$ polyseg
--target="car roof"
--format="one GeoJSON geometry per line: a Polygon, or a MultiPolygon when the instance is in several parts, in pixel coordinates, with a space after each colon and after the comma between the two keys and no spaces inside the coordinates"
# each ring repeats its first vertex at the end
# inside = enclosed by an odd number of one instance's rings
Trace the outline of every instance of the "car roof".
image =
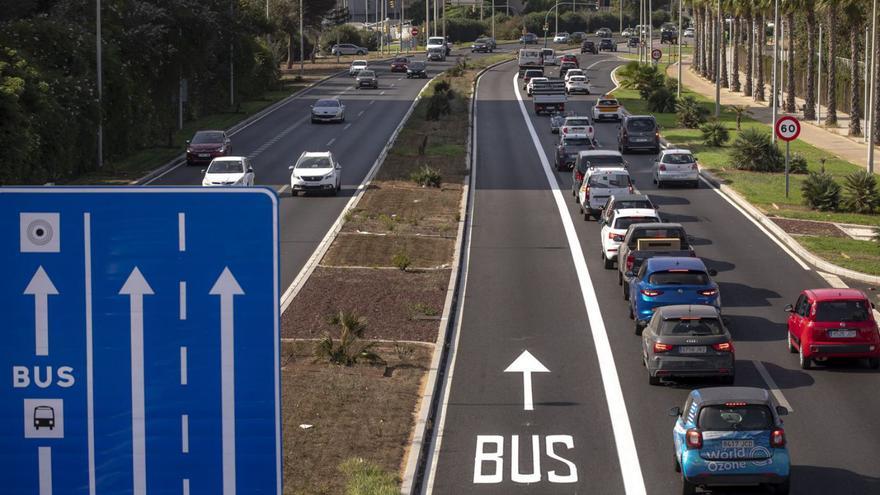
{"type": "Polygon", "coordinates": [[[589,137],[587,134],[579,133],[570,133],[568,134],[567,134],[561,138],[563,141],[569,139],[586,139],[589,137]]]}
{"type": "Polygon", "coordinates": [[[663,150],[661,154],[665,155],[666,154],[692,154],[692,151],[687,149],[680,148],[677,148],[673,149],[669,149],[663,150]]]}
{"type": "Polygon", "coordinates": [[[863,299],[867,299],[867,297],[861,290],[849,288],[820,288],[816,289],[808,289],[804,291],[809,295],[811,299],[819,301],[842,300],[863,299]]]}
{"type": "Polygon", "coordinates": [[[691,305],[684,304],[680,305],[676,305],[662,306],[655,310],[659,314],[661,319],[677,319],[683,317],[718,318],[720,315],[718,311],[714,306],[706,305],[691,305]]]}
{"type": "Polygon", "coordinates": [[[706,267],[701,258],[693,257],[676,257],[660,256],[656,257],[648,258],[647,263],[647,270],[652,272],[655,271],[664,271],[677,269],[684,270],[693,270],[706,271],[706,267]]]}
{"type": "Polygon", "coordinates": [[[241,156],[221,156],[213,159],[212,161],[226,161],[237,162],[241,161],[245,159],[245,157],[241,156]]]}
{"type": "Polygon", "coordinates": [[[754,387],[710,387],[693,390],[691,394],[696,402],[701,405],[723,404],[729,402],[745,402],[751,404],[757,404],[770,405],[773,403],[771,394],[766,389],[754,387]]]}
{"type": "Polygon", "coordinates": [[[657,217],[657,213],[655,209],[641,208],[626,208],[622,209],[615,210],[614,218],[639,217],[657,217]]]}
{"type": "Polygon", "coordinates": [[[364,64],[364,65],[368,63],[367,60],[354,60],[352,63],[352,65],[356,65],[355,64],[359,65],[364,64]]]}
{"type": "Polygon", "coordinates": [[[202,129],[204,130],[199,130],[194,134],[209,133],[221,133],[225,134],[225,130],[207,129],[202,129]]]}
{"type": "Polygon", "coordinates": [[[602,167],[591,167],[586,171],[586,175],[603,174],[609,174],[613,173],[618,174],[624,174],[629,175],[629,171],[625,167],[619,166],[604,166],[602,167]]]}
{"type": "Polygon", "coordinates": [[[341,104],[341,103],[342,102],[335,98],[321,98],[316,101],[316,103],[327,102],[337,102],[341,104]]]}
{"type": "Polygon", "coordinates": [[[652,115],[629,115],[625,117],[627,120],[634,119],[648,119],[655,120],[655,117],[652,115]]]}

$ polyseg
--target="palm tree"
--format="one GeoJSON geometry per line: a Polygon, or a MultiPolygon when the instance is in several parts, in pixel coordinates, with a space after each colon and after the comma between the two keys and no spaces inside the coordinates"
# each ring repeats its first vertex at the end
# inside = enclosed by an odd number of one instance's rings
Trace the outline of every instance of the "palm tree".
{"type": "Polygon", "coordinates": [[[784,100],[784,108],[787,113],[796,113],[794,76],[794,64],[791,55],[796,45],[795,40],[795,35],[796,31],[794,21],[794,11],[793,4],[788,5],[787,11],[785,14],[785,22],[788,29],[787,35],[789,59],[789,62],[786,67],[786,79],[785,86],[788,91],[784,100]]]}
{"type": "Polygon", "coordinates": [[[814,57],[816,30],[815,4],[814,0],[803,0],[802,7],[806,14],[806,25],[807,51],[806,88],[804,118],[808,120],[812,120],[816,118],[815,105],[816,105],[815,94],[815,57],[814,57]]]}
{"type": "Polygon", "coordinates": [[[766,25],[765,8],[763,3],[755,6],[759,11],[756,16],[758,21],[757,31],[756,36],[757,36],[756,75],[756,79],[754,91],[754,99],[757,101],[765,101],[765,85],[764,62],[764,54],[766,43],[766,25]]]}
{"type": "Polygon", "coordinates": [[[721,86],[725,88],[729,88],[729,76],[727,68],[727,51],[726,22],[724,14],[725,10],[723,8],[719,13],[719,20],[721,24],[720,29],[721,59],[720,57],[721,75],[721,86]]]}
{"type": "Polygon", "coordinates": [[[743,91],[745,96],[753,96],[753,65],[755,42],[755,17],[751,2],[747,1],[743,3],[745,10],[746,23],[748,32],[747,35],[747,51],[745,64],[745,85],[743,91]]]}
{"type": "Polygon", "coordinates": [[[709,70],[711,62],[709,58],[711,51],[711,34],[709,30],[710,23],[707,6],[704,4],[701,6],[702,10],[701,15],[703,38],[701,45],[702,54],[701,57],[701,61],[700,74],[705,78],[709,78],[709,70]]]}
{"type": "Polygon", "coordinates": [[[741,11],[740,2],[736,2],[732,6],[734,9],[734,15],[731,27],[732,53],[730,81],[730,86],[733,91],[738,92],[741,90],[739,73],[739,49],[741,42],[741,28],[740,24],[741,20],[740,15],[741,11]]]}
{"type": "Polygon", "coordinates": [[[827,32],[827,78],[828,83],[827,88],[827,109],[825,123],[828,126],[836,126],[837,122],[836,107],[836,98],[837,94],[836,87],[836,59],[835,55],[837,51],[836,34],[836,25],[838,21],[838,0],[822,0],[826,16],[827,32]]]}
{"type": "Polygon", "coordinates": [[[861,121],[861,114],[859,88],[859,72],[858,68],[859,50],[859,35],[863,30],[865,19],[862,2],[859,0],[847,0],[842,6],[843,11],[846,23],[849,29],[850,47],[850,73],[851,87],[849,136],[862,136],[861,121]]]}
{"type": "Polygon", "coordinates": [[[693,22],[696,29],[696,33],[694,39],[694,44],[692,64],[691,68],[695,73],[700,73],[703,61],[702,51],[703,43],[703,37],[704,33],[701,27],[701,18],[699,5],[695,0],[692,3],[693,22]]]}

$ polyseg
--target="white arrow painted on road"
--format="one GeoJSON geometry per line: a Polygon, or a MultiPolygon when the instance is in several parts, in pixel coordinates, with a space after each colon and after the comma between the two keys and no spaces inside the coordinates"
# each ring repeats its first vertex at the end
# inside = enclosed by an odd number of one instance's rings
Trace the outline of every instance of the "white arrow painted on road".
{"type": "Polygon", "coordinates": [[[130,295],[131,362],[132,390],[132,435],[133,467],[133,495],[146,495],[145,417],[144,369],[143,306],[143,296],[155,294],[152,289],[136,266],[119,292],[120,295],[130,295]]]}
{"type": "Polygon", "coordinates": [[[24,295],[33,295],[35,303],[35,354],[38,356],[48,356],[49,351],[48,346],[48,295],[58,295],[59,293],[42,266],[39,266],[29,283],[24,291],[24,295]]]}
{"type": "Polygon", "coordinates": [[[209,293],[220,296],[221,363],[222,443],[223,475],[223,495],[235,495],[236,491],[235,450],[235,438],[234,347],[234,321],[233,300],[235,295],[243,295],[244,291],[226,266],[209,293]]]}
{"type": "Polygon", "coordinates": [[[534,409],[533,403],[532,384],[532,379],[531,374],[537,372],[549,372],[549,370],[544,366],[531,354],[526,350],[512,363],[503,372],[519,372],[523,373],[524,403],[524,410],[530,411],[534,409]]]}

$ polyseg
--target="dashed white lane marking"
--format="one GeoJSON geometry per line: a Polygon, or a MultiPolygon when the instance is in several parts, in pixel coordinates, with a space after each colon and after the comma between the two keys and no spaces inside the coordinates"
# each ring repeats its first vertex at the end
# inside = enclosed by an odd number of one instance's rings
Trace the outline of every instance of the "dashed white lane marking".
{"type": "Polygon", "coordinates": [[[353,124],[349,123],[342,129],[344,130],[348,130],[352,125],[353,124]]]}
{"type": "Polygon", "coordinates": [[[286,184],[282,186],[277,191],[279,195],[283,194],[290,189],[290,185],[288,184],[286,184]]]}
{"type": "Polygon", "coordinates": [[[187,348],[188,347],[182,345],[180,348],[180,383],[182,386],[186,386],[188,382],[187,348]]]}
{"type": "Polygon", "coordinates": [[[188,417],[187,413],[186,414],[181,415],[181,426],[182,436],[181,453],[189,453],[189,438],[188,417]]]}
{"type": "Polygon", "coordinates": [[[190,480],[186,478],[183,479],[183,484],[182,491],[183,495],[190,495],[190,480]]]}
{"type": "Polygon", "coordinates": [[[380,92],[380,96],[382,96],[386,94],[387,93],[383,90],[384,91],[380,92]]]}
{"type": "Polygon", "coordinates": [[[251,159],[252,159],[265,151],[270,147],[275,144],[288,134],[294,130],[300,125],[311,118],[310,115],[300,119],[276,135],[271,139],[246,156],[251,159]]]}
{"type": "Polygon", "coordinates": [[[179,320],[184,321],[187,319],[187,286],[186,281],[179,281],[179,320]]]}
{"type": "Polygon", "coordinates": [[[357,117],[361,117],[365,112],[365,110],[361,110],[357,115],[357,117]]]}
{"type": "Polygon", "coordinates": [[[388,86],[391,88],[395,87],[394,86],[394,83],[392,83],[388,86]]]}
{"type": "Polygon", "coordinates": [[[368,105],[369,107],[369,105],[373,105],[374,104],[376,100],[371,100],[368,105]]]}
{"type": "Polygon", "coordinates": [[[186,223],[186,214],[183,212],[178,212],[178,248],[180,252],[186,252],[186,231],[185,227],[186,223]]]}
{"type": "Polygon", "coordinates": [[[403,79],[403,76],[402,76],[398,78],[398,81],[403,79]]]}
{"type": "Polygon", "coordinates": [[[758,372],[767,385],[770,391],[779,403],[781,405],[787,408],[790,412],[794,411],[792,407],[766,369],[762,362],[758,361],[752,361],[758,372]]]}
{"type": "Polygon", "coordinates": [[[336,138],[334,137],[327,142],[326,146],[329,147],[335,142],[336,138]]]}
{"type": "Polygon", "coordinates": [[[627,495],[646,495],[646,489],[632,430],[613,354],[601,310],[586,262],[586,258],[577,235],[566,201],[527,111],[517,83],[518,75],[514,75],[512,81],[516,97],[525,123],[530,134],[552,192],[564,230],[580,287],[601,375],[625,491],[627,495]]]}

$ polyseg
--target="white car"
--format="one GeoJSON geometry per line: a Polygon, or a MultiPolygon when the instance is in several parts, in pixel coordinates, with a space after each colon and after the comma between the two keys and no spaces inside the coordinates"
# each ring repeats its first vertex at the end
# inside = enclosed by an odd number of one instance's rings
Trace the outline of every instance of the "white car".
{"type": "Polygon", "coordinates": [[[652,172],[653,182],[657,184],[658,188],[662,188],[665,184],[673,182],[686,183],[695,188],[699,188],[700,176],[696,158],[693,155],[690,150],[684,149],[667,149],[662,151],[660,155],[653,165],[652,172]]]}
{"type": "Polygon", "coordinates": [[[597,122],[604,119],[609,119],[619,121],[622,117],[622,112],[620,104],[618,100],[607,96],[603,96],[598,99],[596,104],[592,107],[593,119],[597,122]]]}
{"type": "Polygon", "coordinates": [[[566,92],[569,94],[581,93],[587,95],[591,94],[589,82],[585,76],[574,76],[570,77],[566,83],[566,92]]]}
{"type": "Polygon", "coordinates": [[[352,77],[356,76],[359,72],[363,70],[367,70],[368,66],[368,62],[365,60],[354,60],[351,65],[349,69],[349,76],[352,77]]]}
{"type": "Polygon", "coordinates": [[[555,53],[555,50],[551,48],[544,48],[540,51],[542,52],[543,62],[544,66],[554,65],[558,65],[558,60],[555,53]]]}
{"type": "Polygon", "coordinates": [[[687,38],[692,38],[695,36],[695,32],[694,28],[691,27],[684,29],[683,36],[687,38]]]}
{"type": "Polygon", "coordinates": [[[526,85],[526,89],[527,93],[528,96],[532,96],[533,84],[533,83],[538,82],[546,81],[550,80],[546,77],[532,77],[526,85]]]}
{"type": "Polygon", "coordinates": [[[555,43],[568,43],[570,39],[570,37],[569,33],[565,32],[560,32],[555,35],[553,41],[555,43]]]}
{"type": "Polygon", "coordinates": [[[227,156],[223,157],[218,157],[213,159],[207,169],[201,171],[204,175],[202,185],[206,187],[217,186],[233,186],[246,187],[254,185],[255,175],[251,162],[248,158],[239,156],[227,156]]]}
{"type": "Polygon", "coordinates": [[[426,53],[430,52],[432,48],[444,49],[446,56],[450,53],[452,48],[451,43],[449,43],[441,36],[428,37],[426,48],[426,53]]]}
{"type": "Polygon", "coordinates": [[[324,152],[303,152],[295,164],[289,167],[291,171],[291,195],[295,196],[301,191],[306,192],[311,191],[330,192],[335,196],[341,188],[341,181],[342,167],[334,158],[330,151],[324,152]]]}
{"type": "Polygon", "coordinates": [[[577,68],[572,68],[574,69],[569,69],[565,74],[563,78],[566,83],[573,76],[586,76],[585,70],[577,68]]]}
{"type": "Polygon", "coordinates": [[[634,36],[636,31],[632,28],[626,28],[622,31],[621,36],[623,37],[627,37],[634,36]]]}
{"type": "Polygon", "coordinates": [[[613,35],[612,31],[608,28],[601,28],[596,31],[595,35],[600,38],[608,38],[612,36],[613,35]]]}
{"type": "Polygon", "coordinates": [[[311,106],[311,123],[324,122],[330,122],[335,121],[340,123],[345,121],[345,106],[340,100],[330,98],[321,99],[311,106]]]}
{"type": "Polygon", "coordinates": [[[634,188],[631,178],[627,169],[623,167],[593,167],[586,170],[578,192],[578,203],[584,216],[584,220],[588,220],[591,216],[598,219],[609,197],[615,195],[634,193],[634,188]]]}
{"type": "Polygon", "coordinates": [[[655,209],[622,209],[615,211],[610,219],[607,223],[603,223],[600,234],[600,238],[602,253],[602,257],[605,269],[612,269],[616,260],[619,247],[624,238],[629,225],[636,223],[660,223],[661,219],[655,209]]]}
{"type": "Polygon", "coordinates": [[[593,139],[595,135],[595,130],[588,116],[570,116],[565,119],[559,132],[561,138],[563,138],[570,134],[582,134],[587,136],[591,139],[593,139]]]}

